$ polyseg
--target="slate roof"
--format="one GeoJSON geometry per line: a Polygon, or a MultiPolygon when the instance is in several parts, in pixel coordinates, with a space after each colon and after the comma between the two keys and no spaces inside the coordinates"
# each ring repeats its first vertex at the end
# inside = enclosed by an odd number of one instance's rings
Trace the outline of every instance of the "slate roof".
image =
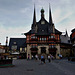
{"type": "MultiPolygon", "coordinates": [[[[44,18],[43,21],[45,21],[45,24],[41,24],[42,19],[41,21],[40,19],[40,21],[36,23],[38,30],[37,28],[37,33],[34,34],[39,35],[51,35],[49,34],[53,33],[53,28],[44,18]],[[49,30],[49,28],[50,28],[50,29],[49,30]]],[[[63,32],[58,31],[55,27],[55,34],[61,34],[63,32]]],[[[28,32],[23,34],[26,34],[24,35],[31,34],[32,34],[32,29],[28,32]]]]}
{"type": "Polygon", "coordinates": [[[24,35],[31,34],[31,30],[26,33],[24,33],[24,35]]]}
{"type": "Polygon", "coordinates": [[[61,43],[70,44],[71,44],[70,39],[70,37],[64,35],[60,35],[61,43]]]}
{"type": "Polygon", "coordinates": [[[55,34],[62,34],[62,32],[61,32],[55,28],[55,34]]]}
{"type": "Polygon", "coordinates": [[[17,45],[17,50],[19,50],[21,46],[22,48],[25,47],[26,47],[26,38],[10,38],[9,45],[9,49],[11,50],[12,45],[17,45]],[[13,43],[16,42],[16,44],[13,43]]]}
{"type": "Polygon", "coordinates": [[[75,32],[75,28],[73,29],[72,30],[71,32],[73,32],[71,33],[75,32]]]}
{"type": "MultiPolygon", "coordinates": [[[[46,30],[46,32],[45,31],[43,31],[43,29],[40,29],[40,31],[38,33],[35,33],[36,35],[50,35],[50,33],[47,33],[48,30],[46,30]],[[42,31],[41,30],[42,30],[42,31]],[[41,32],[41,33],[40,33],[41,32]]],[[[59,31],[59,30],[55,29],[55,34],[62,34],[62,32],[59,31]]],[[[31,30],[29,32],[26,33],[24,33],[24,35],[27,35],[27,34],[33,34],[31,33],[31,30]]]]}

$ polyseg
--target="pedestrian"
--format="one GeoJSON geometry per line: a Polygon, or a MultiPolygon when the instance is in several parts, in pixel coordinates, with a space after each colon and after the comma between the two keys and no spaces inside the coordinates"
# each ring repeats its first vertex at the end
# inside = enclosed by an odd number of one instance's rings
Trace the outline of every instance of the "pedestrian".
{"type": "Polygon", "coordinates": [[[50,54],[51,60],[55,59],[54,58],[53,55],[50,54]]]}
{"type": "Polygon", "coordinates": [[[43,61],[45,64],[45,55],[43,55],[43,61]]]}
{"type": "Polygon", "coordinates": [[[59,53],[59,58],[62,59],[62,55],[60,54],[59,53]]]}
{"type": "Polygon", "coordinates": [[[30,54],[28,54],[28,61],[30,58],[30,54]]]}
{"type": "Polygon", "coordinates": [[[43,58],[43,55],[41,55],[41,65],[43,61],[44,56],[43,58]]]}
{"type": "Polygon", "coordinates": [[[36,53],[35,58],[37,61],[38,59],[38,55],[36,53]]]}
{"type": "Polygon", "coordinates": [[[48,57],[48,61],[51,62],[51,58],[49,54],[48,57]]]}
{"type": "Polygon", "coordinates": [[[32,59],[33,61],[34,57],[32,54],[32,59]]]}

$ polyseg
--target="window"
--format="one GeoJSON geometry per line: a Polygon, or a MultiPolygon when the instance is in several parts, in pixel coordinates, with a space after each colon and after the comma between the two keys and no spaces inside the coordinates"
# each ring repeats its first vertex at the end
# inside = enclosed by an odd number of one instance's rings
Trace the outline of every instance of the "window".
{"type": "Polygon", "coordinates": [[[44,40],[44,38],[41,39],[44,40]]]}
{"type": "Polygon", "coordinates": [[[55,45],[51,45],[48,47],[52,48],[55,48],[55,45]]]}
{"type": "Polygon", "coordinates": [[[51,38],[54,38],[54,36],[51,36],[51,38]]]}
{"type": "Polygon", "coordinates": [[[30,46],[33,48],[34,48],[38,47],[35,45],[30,46]]]}
{"type": "Polygon", "coordinates": [[[41,21],[41,24],[45,24],[45,21],[41,21]]]}
{"type": "Polygon", "coordinates": [[[22,50],[22,48],[20,48],[20,53],[22,50]]]}
{"type": "Polygon", "coordinates": [[[43,39],[46,40],[46,38],[43,39]]]}
{"type": "Polygon", "coordinates": [[[11,48],[12,50],[16,50],[17,49],[17,45],[13,45],[11,48]]]}
{"type": "Polygon", "coordinates": [[[48,37],[51,38],[51,36],[48,37]]]}
{"type": "Polygon", "coordinates": [[[40,38],[40,42],[42,40],[43,41],[47,40],[45,39],[47,38],[40,38]]]}
{"type": "Polygon", "coordinates": [[[41,42],[41,37],[40,40],[41,42]]]}
{"type": "Polygon", "coordinates": [[[36,38],[37,40],[37,36],[33,36],[30,38],[35,39],[36,38]]]}

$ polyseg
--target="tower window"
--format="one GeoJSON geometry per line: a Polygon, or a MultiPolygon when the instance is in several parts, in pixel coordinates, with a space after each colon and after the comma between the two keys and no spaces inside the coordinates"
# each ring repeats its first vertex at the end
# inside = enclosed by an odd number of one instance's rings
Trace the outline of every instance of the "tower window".
{"type": "Polygon", "coordinates": [[[41,24],[45,24],[45,21],[41,21],[41,24]]]}

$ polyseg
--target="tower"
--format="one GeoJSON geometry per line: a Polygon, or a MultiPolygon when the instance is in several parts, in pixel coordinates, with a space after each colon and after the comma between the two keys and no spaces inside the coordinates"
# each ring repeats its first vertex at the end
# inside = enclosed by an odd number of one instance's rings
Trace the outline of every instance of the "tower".
{"type": "Polygon", "coordinates": [[[42,8],[40,12],[41,12],[41,19],[44,19],[44,12],[45,12],[43,8],[42,8]]]}
{"type": "Polygon", "coordinates": [[[52,17],[50,5],[49,3],[49,24],[51,25],[48,27],[52,29],[49,29],[49,32],[55,33],[55,28],[54,24],[52,20],[52,17]]]}
{"type": "Polygon", "coordinates": [[[35,33],[36,31],[37,26],[36,25],[36,15],[35,8],[35,4],[34,6],[34,11],[33,18],[33,22],[31,27],[32,31],[32,33],[35,33]]]}

